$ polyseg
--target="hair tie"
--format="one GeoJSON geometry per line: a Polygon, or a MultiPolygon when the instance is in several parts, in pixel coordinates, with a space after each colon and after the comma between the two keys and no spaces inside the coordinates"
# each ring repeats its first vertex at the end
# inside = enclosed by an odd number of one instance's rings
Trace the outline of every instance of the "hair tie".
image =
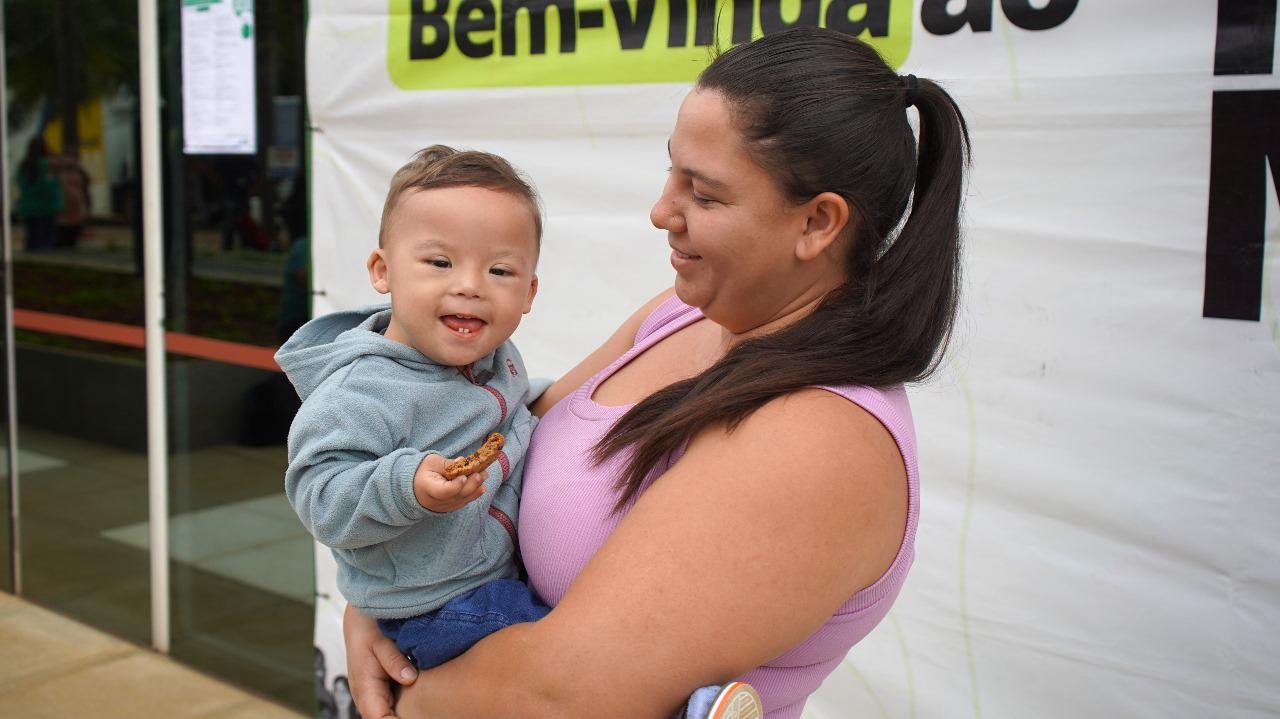
{"type": "Polygon", "coordinates": [[[916,104],[918,84],[918,78],[913,74],[909,74],[902,77],[902,83],[905,90],[905,107],[909,107],[916,104]]]}

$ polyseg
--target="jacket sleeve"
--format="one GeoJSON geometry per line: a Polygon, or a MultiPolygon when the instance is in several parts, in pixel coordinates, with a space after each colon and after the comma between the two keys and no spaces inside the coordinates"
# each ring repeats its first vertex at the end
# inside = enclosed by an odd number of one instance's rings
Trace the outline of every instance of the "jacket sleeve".
{"type": "Polygon", "coordinates": [[[394,539],[414,523],[434,514],[421,505],[413,493],[412,480],[418,466],[429,450],[395,446],[403,431],[377,399],[360,392],[333,392],[322,386],[304,403],[292,425],[289,440],[289,463],[285,477],[285,491],[299,518],[318,541],[334,549],[357,549],[394,539]]]}

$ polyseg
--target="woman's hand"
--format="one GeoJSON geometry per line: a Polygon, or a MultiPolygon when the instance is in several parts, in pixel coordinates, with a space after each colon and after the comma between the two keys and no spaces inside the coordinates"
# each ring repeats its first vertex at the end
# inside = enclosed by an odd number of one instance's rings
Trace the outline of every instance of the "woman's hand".
{"type": "Polygon", "coordinates": [[[348,680],[350,688],[360,714],[368,719],[395,718],[390,680],[406,686],[413,684],[417,677],[417,671],[391,640],[380,631],[375,620],[362,614],[349,604],[344,613],[343,629],[346,648],[348,680]]]}

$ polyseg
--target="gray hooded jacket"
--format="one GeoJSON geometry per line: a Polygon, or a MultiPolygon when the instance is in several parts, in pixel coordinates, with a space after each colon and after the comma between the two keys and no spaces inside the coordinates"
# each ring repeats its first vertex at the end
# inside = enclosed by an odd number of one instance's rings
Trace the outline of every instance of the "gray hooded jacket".
{"type": "Polygon", "coordinates": [[[522,359],[510,341],[465,369],[437,364],[414,349],[383,337],[391,313],[386,305],[333,313],[305,324],[280,348],[275,357],[304,401],[289,434],[285,492],[303,523],[318,541],[330,547],[338,563],[338,588],[349,602],[375,618],[404,618],[435,610],[451,598],[493,579],[517,577],[513,548],[523,459],[536,420],[526,408],[530,386],[522,359]],[[413,493],[412,480],[420,461],[430,452],[450,457],[470,454],[495,430],[507,438],[502,457],[488,468],[484,495],[452,513],[435,513],[421,506],[413,493]]]}

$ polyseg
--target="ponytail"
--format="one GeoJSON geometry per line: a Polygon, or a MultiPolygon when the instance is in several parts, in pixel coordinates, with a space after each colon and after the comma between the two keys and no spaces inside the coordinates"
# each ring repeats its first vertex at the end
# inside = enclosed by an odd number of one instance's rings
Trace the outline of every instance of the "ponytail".
{"type": "Polygon", "coordinates": [[[721,425],[731,431],[768,401],[810,386],[853,385],[887,387],[923,379],[937,368],[949,339],[957,308],[960,264],[959,212],[969,148],[968,129],[954,100],[931,80],[897,76],[870,46],[844,34],[814,28],[794,28],[733,48],[718,57],[699,77],[698,88],[719,92],[739,110],[736,118],[755,160],[776,178],[787,195],[802,202],[824,191],[836,192],[849,203],[852,216],[845,260],[845,282],[825,296],[811,314],[776,332],[742,342],[700,375],[666,386],[635,405],[606,434],[593,450],[597,462],[629,450],[618,486],[617,512],[635,497],[653,470],[701,431],[721,425]],[[904,109],[914,104],[919,114],[919,142],[913,137],[904,109]],[[910,203],[912,209],[895,237],[893,233],[910,203]]]}

